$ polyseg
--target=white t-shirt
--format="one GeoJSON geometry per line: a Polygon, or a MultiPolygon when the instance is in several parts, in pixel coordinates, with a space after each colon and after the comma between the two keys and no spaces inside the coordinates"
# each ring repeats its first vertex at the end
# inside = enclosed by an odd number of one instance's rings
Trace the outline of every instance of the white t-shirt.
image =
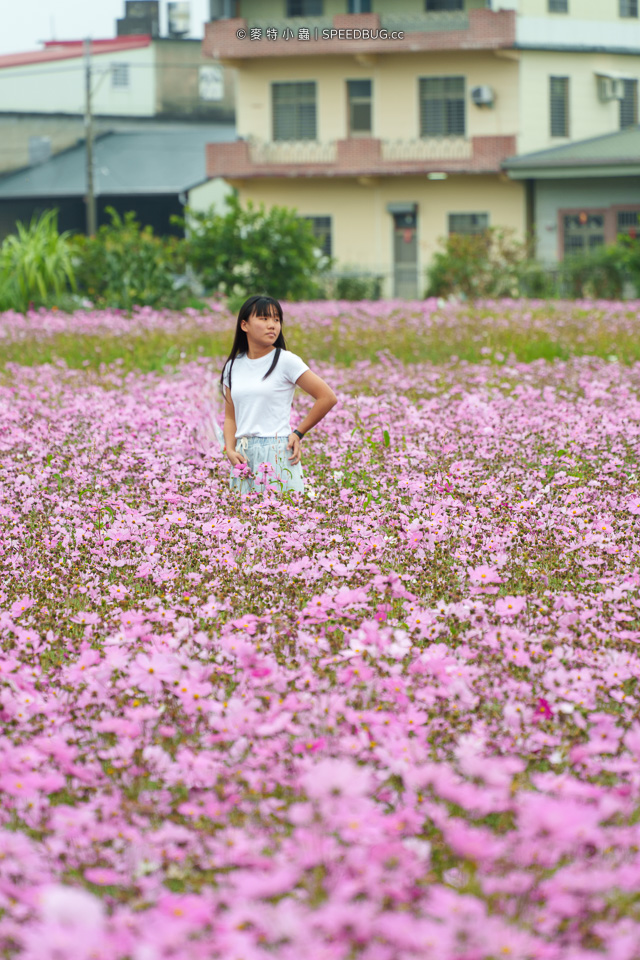
{"type": "MultiPolygon", "coordinates": [[[[236,422],[236,437],[288,437],[291,432],[290,416],[296,381],[309,368],[300,357],[286,350],[281,350],[277,365],[266,380],[262,379],[269,369],[274,359],[274,350],[259,359],[249,359],[246,354],[239,354],[234,361],[231,376],[231,396],[234,406],[236,422]]],[[[224,385],[229,386],[229,362],[224,367],[224,385]]]]}

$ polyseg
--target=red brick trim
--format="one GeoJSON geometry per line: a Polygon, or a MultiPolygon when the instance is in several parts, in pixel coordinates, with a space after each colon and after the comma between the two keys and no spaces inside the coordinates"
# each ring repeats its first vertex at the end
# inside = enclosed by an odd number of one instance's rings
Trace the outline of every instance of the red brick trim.
{"type": "MultiPolygon", "coordinates": [[[[310,41],[301,41],[297,39],[250,40],[248,20],[240,18],[216,21],[206,24],[203,45],[203,54],[218,60],[248,60],[310,56],[370,54],[467,49],[493,49],[514,47],[516,38],[516,13],[510,10],[493,11],[486,9],[469,10],[469,29],[442,31],[437,30],[406,32],[403,39],[322,39],[322,33],[316,41],[312,31],[310,41]],[[247,32],[245,39],[238,39],[238,30],[247,32]]],[[[378,29],[381,21],[377,14],[340,14],[333,18],[334,28],[378,29]]]]}
{"type": "Polygon", "coordinates": [[[309,162],[305,163],[252,163],[249,146],[247,141],[208,144],[206,150],[207,174],[210,178],[219,177],[234,179],[299,177],[322,178],[326,177],[397,176],[435,172],[468,173],[499,173],[504,159],[515,154],[516,150],[515,136],[499,137],[472,137],[472,156],[468,159],[390,161],[381,159],[381,140],[374,138],[356,138],[337,141],[337,157],[334,163],[309,162]]]}

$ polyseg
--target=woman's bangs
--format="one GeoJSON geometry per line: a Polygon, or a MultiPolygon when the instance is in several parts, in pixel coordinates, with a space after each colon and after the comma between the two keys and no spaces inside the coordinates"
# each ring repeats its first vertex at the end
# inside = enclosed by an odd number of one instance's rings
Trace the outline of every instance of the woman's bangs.
{"type": "Polygon", "coordinates": [[[282,313],[277,304],[272,298],[266,297],[260,297],[254,304],[252,308],[251,315],[260,316],[274,316],[282,322],[282,313]]]}

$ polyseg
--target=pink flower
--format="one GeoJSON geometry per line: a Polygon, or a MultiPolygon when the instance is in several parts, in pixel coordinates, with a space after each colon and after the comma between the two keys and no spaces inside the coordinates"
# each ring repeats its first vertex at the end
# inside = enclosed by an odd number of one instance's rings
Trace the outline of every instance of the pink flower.
{"type": "Polygon", "coordinates": [[[525,609],[526,605],[526,601],[524,597],[506,596],[496,599],[495,611],[498,616],[505,617],[515,616],[525,609]]]}

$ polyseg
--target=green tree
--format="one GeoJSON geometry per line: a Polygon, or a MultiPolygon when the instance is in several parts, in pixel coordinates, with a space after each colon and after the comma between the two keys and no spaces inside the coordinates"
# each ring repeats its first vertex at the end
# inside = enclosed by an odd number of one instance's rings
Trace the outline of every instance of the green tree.
{"type": "Polygon", "coordinates": [[[294,209],[276,206],[267,211],[262,203],[258,208],[250,200],[244,208],[235,194],[226,199],[226,212],[217,215],[212,209],[203,212],[187,209],[185,219],[173,218],[188,232],[185,244],[187,261],[210,293],[221,292],[234,301],[241,300],[257,291],[267,290],[282,300],[301,300],[315,298],[319,293],[318,278],[330,265],[330,259],[322,254],[309,222],[298,216],[294,209]]]}
{"type": "Polygon", "coordinates": [[[515,239],[512,231],[491,228],[478,234],[451,234],[441,242],[442,249],[436,252],[427,272],[427,296],[438,296],[461,295],[471,299],[482,297],[514,296],[518,294],[519,277],[522,266],[526,259],[526,246],[515,239]]]}
{"type": "Polygon", "coordinates": [[[94,237],[78,236],[74,238],[76,273],[79,288],[98,306],[130,310],[136,304],[179,309],[190,299],[190,289],[183,281],[184,266],[183,241],[175,237],[165,238],[155,236],[150,225],[142,228],[133,211],[126,212],[122,218],[113,208],[107,207],[111,222],[100,227],[94,237]]]}

